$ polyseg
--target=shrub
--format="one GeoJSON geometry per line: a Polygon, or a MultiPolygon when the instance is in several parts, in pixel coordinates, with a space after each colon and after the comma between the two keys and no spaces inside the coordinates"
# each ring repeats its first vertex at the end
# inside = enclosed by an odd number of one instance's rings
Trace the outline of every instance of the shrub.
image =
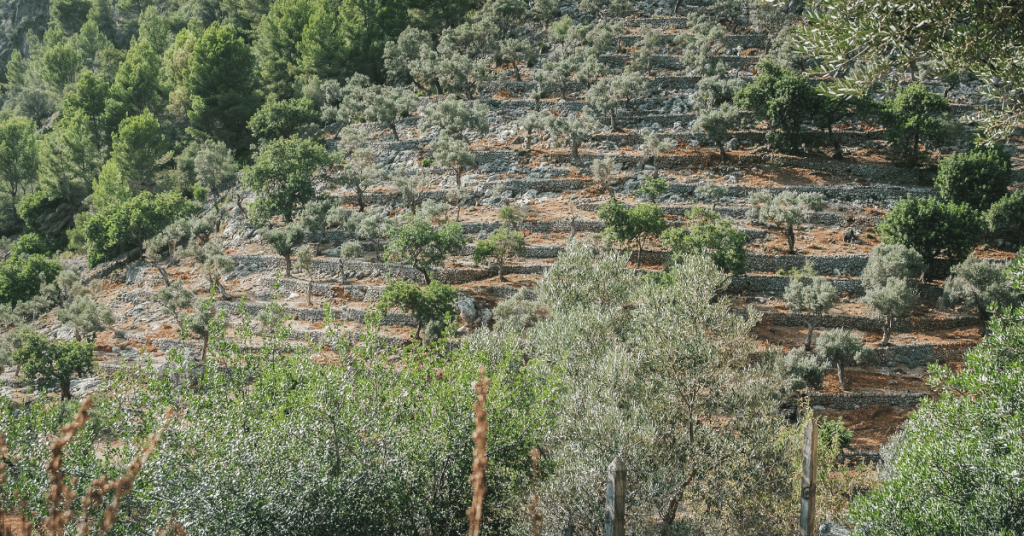
{"type": "Polygon", "coordinates": [[[968,153],[951,156],[940,161],[935,185],[941,198],[946,202],[965,203],[976,209],[987,210],[994,203],[1006,195],[1008,187],[1012,184],[1012,167],[1009,155],[999,147],[983,147],[975,147],[968,153]]]}
{"type": "Polygon", "coordinates": [[[803,125],[812,121],[820,99],[819,95],[803,76],[770,61],[759,62],[757,67],[758,73],[754,81],[736,94],[735,101],[737,105],[753,112],[757,118],[768,121],[770,130],[766,139],[772,147],[783,152],[794,153],[799,152],[805,140],[803,125]]]}
{"type": "Polygon", "coordinates": [[[8,339],[13,347],[12,360],[22,367],[23,378],[36,383],[40,389],[57,386],[61,389],[61,398],[66,400],[71,398],[70,385],[72,377],[76,375],[83,376],[94,369],[93,344],[77,341],[51,341],[41,334],[37,333],[30,328],[22,328],[17,335],[8,339]]]}
{"type": "Polygon", "coordinates": [[[526,245],[524,236],[520,233],[501,226],[486,239],[479,241],[473,253],[473,261],[476,265],[486,259],[491,259],[498,268],[498,274],[499,280],[504,281],[504,267],[512,258],[519,257],[525,254],[526,245]]]}
{"type": "Polygon", "coordinates": [[[679,227],[666,230],[662,235],[662,242],[672,253],[672,259],[678,262],[682,254],[697,254],[708,255],[720,270],[738,275],[744,274],[747,255],[744,247],[747,241],[747,235],[714,212],[696,206],[687,213],[687,227],[679,227]]]}
{"type": "Polygon", "coordinates": [[[453,221],[438,229],[434,229],[429,222],[419,218],[413,218],[404,225],[393,227],[390,232],[390,241],[387,248],[388,256],[392,261],[410,264],[423,275],[426,283],[430,284],[432,271],[437,265],[442,264],[447,256],[459,253],[466,244],[461,224],[453,221]]]}
{"type": "Polygon", "coordinates": [[[787,390],[803,389],[808,387],[817,389],[821,387],[828,368],[828,363],[823,362],[815,352],[807,352],[803,347],[795,347],[776,363],[786,381],[787,390]]]}
{"type": "Polygon", "coordinates": [[[1019,300],[1020,293],[1013,289],[1003,266],[989,262],[972,254],[961,263],[951,268],[949,277],[944,285],[940,304],[946,307],[962,304],[966,308],[976,310],[985,330],[991,314],[990,310],[992,306],[1003,307],[1019,300]]]}
{"type": "Polygon", "coordinates": [[[183,198],[179,192],[167,192],[155,195],[149,192],[144,192],[121,203],[105,206],[98,212],[84,215],[75,229],[68,232],[73,244],[80,244],[86,249],[90,267],[100,262],[112,259],[134,248],[143,246],[144,241],[156,235],[165,227],[180,218],[188,216],[196,212],[198,208],[195,204],[183,198]]]}
{"type": "Polygon", "coordinates": [[[606,225],[606,232],[617,241],[637,247],[637,266],[641,265],[643,261],[642,255],[645,243],[652,239],[659,237],[668,225],[659,206],[652,203],[644,203],[632,208],[627,207],[613,198],[598,209],[598,216],[606,225]]]}
{"type": "Polygon", "coordinates": [[[906,196],[893,205],[885,219],[877,228],[882,241],[888,243],[898,243],[914,249],[922,256],[926,265],[930,265],[939,254],[943,252],[953,261],[958,262],[965,258],[972,248],[976,246],[980,237],[982,226],[981,213],[965,204],[956,204],[944,202],[935,197],[920,197],[906,196]]]}
{"type": "Polygon", "coordinates": [[[16,253],[0,263],[0,304],[6,304],[15,305],[20,302],[28,300],[39,293],[41,283],[48,284],[53,282],[61,270],[60,265],[56,262],[37,254],[31,255],[20,255],[16,253]]]}
{"type": "Polygon", "coordinates": [[[285,138],[310,132],[320,118],[320,114],[313,107],[313,103],[309,99],[301,98],[267,102],[248,120],[248,128],[256,138],[264,142],[280,138],[285,138]]]}
{"type": "Polygon", "coordinates": [[[994,237],[1003,239],[1015,244],[1024,243],[1024,188],[1019,188],[1011,193],[994,202],[985,215],[988,232],[994,237]]]}
{"type": "Polygon", "coordinates": [[[427,328],[428,334],[436,334],[438,330],[434,325],[439,325],[443,326],[447,318],[453,318],[457,315],[454,305],[458,292],[454,287],[433,281],[425,287],[421,288],[415,283],[404,280],[397,280],[388,283],[381,294],[381,298],[377,305],[378,311],[385,312],[393,307],[397,307],[413,315],[417,323],[414,337],[420,339],[422,329],[427,328]]]}
{"type": "Polygon", "coordinates": [[[894,97],[883,102],[880,111],[880,119],[886,129],[886,135],[890,143],[891,159],[909,167],[917,167],[922,157],[921,144],[927,142],[940,143],[950,138],[953,130],[953,123],[948,117],[950,108],[947,100],[940,95],[929,92],[921,83],[912,83],[900,89],[894,97]]]}

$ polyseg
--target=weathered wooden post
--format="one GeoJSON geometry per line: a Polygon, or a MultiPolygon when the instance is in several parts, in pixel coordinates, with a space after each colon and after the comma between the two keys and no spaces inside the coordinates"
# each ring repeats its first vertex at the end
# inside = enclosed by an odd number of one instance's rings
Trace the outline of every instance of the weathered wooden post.
{"type": "Polygon", "coordinates": [[[803,450],[801,494],[800,536],[813,536],[815,529],[815,510],[816,488],[818,424],[813,417],[813,413],[809,414],[810,421],[805,428],[803,450]]]}
{"type": "Polygon", "coordinates": [[[605,512],[605,536],[625,536],[625,492],[626,466],[619,456],[616,456],[608,467],[608,479],[605,512]]]}

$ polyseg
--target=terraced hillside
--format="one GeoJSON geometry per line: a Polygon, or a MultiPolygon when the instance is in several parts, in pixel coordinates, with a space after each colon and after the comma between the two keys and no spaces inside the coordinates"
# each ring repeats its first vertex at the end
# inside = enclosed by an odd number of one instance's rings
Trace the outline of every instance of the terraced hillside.
{"type": "MultiPolygon", "coordinates": [[[[489,328],[496,304],[535,284],[571,240],[599,242],[604,226],[596,211],[612,197],[631,206],[644,201],[639,186],[656,169],[644,149],[643,134],[653,133],[670,147],[657,158],[657,173],[669,183],[657,200],[671,226],[685,225],[684,214],[694,206],[709,207],[748,235],[746,275],[733,276],[728,292],[738,315],[750,306],[764,314],[754,333],[765,345],[790,349],[804,343],[807,317],[789,310],[781,296],[790,278],[779,273],[800,268],[808,261],[837,288],[841,302],[815,322],[819,328],[845,327],[873,346],[881,340],[882,324],[859,299],[865,293],[859,278],[871,249],[879,243],[875,228],[899,197],[933,195],[929,182],[935,171],[903,169],[890,163],[884,128],[864,120],[834,125],[842,157],[812,149],[799,156],[774,153],[766,146],[766,126],[747,117],[745,126],[731,132],[726,160],[704,134],[690,132],[694,118],[692,96],[701,77],[692,76],[673,41],[706,8],[650,3],[620,21],[627,34],[618,37],[620,53],[602,54],[600,60],[614,76],[637,58],[633,53],[651,32],[659,33],[645,76],[650,91],[619,108],[614,132],[606,115],[594,113],[604,127],[580,145],[578,159],[544,132],[534,131],[530,150],[518,120],[537,108],[565,118],[589,109],[586,84],[572,81],[562,95],[531,98],[538,84],[533,78],[549,58],[543,52],[517,81],[510,70],[483,84],[477,101],[487,107],[488,134],[466,133],[477,166],[460,177],[465,198],[436,218],[435,224],[458,218],[470,243],[461,254],[447,258],[435,279],[459,288],[460,333],[489,328]],[[826,206],[796,229],[796,255],[789,255],[785,236],[777,225],[747,219],[748,194],[763,189],[823,194],[826,206]],[[526,236],[527,250],[498,276],[497,267],[473,264],[473,245],[499,227],[499,209],[513,205],[524,215],[515,227],[526,236]],[[615,159],[610,191],[594,179],[591,163],[606,156],[615,159]],[[725,194],[714,201],[695,192],[707,183],[724,186],[725,194]]],[[[308,270],[284,278],[285,264],[239,207],[234,206],[212,239],[220,238],[235,267],[223,280],[229,298],[216,302],[237,323],[240,308],[255,315],[270,303],[281,304],[289,316],[293,344],[324,337],[325,306],[345,321],[354,340],[391,277],[425,282],[413,267],[377,261],[377,244],[363,239],[361,256],[339,258],[339,245],[360,237],[345,228],[328,229],[327,242],[308,270]]],[[[840,390],[834,370],[826,378],[822,389],[805,392],[815,410],[842,420],[854,433],[852,448],[870,459],[922,398],[935,395],[926,384],[928,362],[956,363],[982,336],[982,325],[973,313],[938,307],[947,261],[923,290],[925,298],[910,318],[898,323],[890,346],[876,348],[872,362],[848,370],[849,391],[840,390]]],[[[101,374],[131,366],[163,367],[171,350],[198,356],[201,341],[180,338],[176,322],[153,298],[165,284],[160,272],[137,251],[87,271],[86,279],[102,281],[101,299],[115,310],[116,324],[96,337],[101,374]]],[[[449,201],[457,183],[454,171],[435,162],[429,144],[439,137],[439,128],[420,130],[419,113],[397,120],[397,135],[384,123],[356,123],[387,177],[418,170],[430,180],[415,193],[419,200],[449,201]]],[[[773,35],[750,24],[732,27],[710,59],[723,62],[729,77],[753,81],[759,60],[773,47],[773,35]]],[[[397,216],[409,210],[405,196],[387,180],[365,192],[366,210],[397,216]]],[[[332,170],[311,179],[320,193],[358,213],[356,193],[331,180],[332,170]]],[[[185,259],[166,271],[198,295],[211,290],[197,263],[185,259]]],[[[948,93],[956,116],[967,117],[985,103],[973,86],[961,84],[948,93]]],[[[415,322],[410,315],[391,313],[382,320],[384,332],[395,345],[409,341],[415,322]]],[[[975,248],[976,255],[994,261],[1010,259],[1021,243],[1000,242],[975,248]]],[[[634,262],[640,270],[661,271],[668,254],[657,242],[634,262]]],[[[1024,178],[1020,131],[1009,146],[1017,187],[1024,178]]],[[[35,321],[40,330],[64,338],[73,334],[50,314],[35,321]]],[[[12,368],[3,375],[4,396],[27,397],[12,368]]],[[[325,130],[329,147],[339,152],[341,124],[325,130]]],[[[72,382],[75,395],[85,393],[98,382],[86,377],[72,382]]],[[[926,85],[940,95],[946,88],[936,80],[926,85]]],[[[256,193],[242,191],[242,204],[256,200],[256,193]]],[[[421,107],[443,97],[420,97],[421,107]]],[[[564,6],[563,13],[577,17],[574,6],[564,6]]],[[[84,268],[82,258],[64,262],[84,268]]]]}

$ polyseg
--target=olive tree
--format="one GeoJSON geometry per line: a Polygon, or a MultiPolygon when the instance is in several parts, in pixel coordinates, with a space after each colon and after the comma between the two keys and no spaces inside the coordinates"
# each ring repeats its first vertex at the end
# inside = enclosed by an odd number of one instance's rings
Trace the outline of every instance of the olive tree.
{"type": "Polygon", "coordinates": [[[307,284],[306,305],[311,307],[311,300],[313,280],[313,266],[314,254],[313,249],[308,244],[304,244],[295,251],[296,263],[298,269],[306,274],[307,284]]]}
{"type": "Polygon", "coordinates": [[[805,266],[805,273],[791,279],[784,292],[783,298],[789,310],[806,313],[805,321],[808,328],[807,336],[805,342],[805,350],[811,351],[813,332],[818,319],[835,305],[838,300],[838,295],[836,290],[829,280],[822,276],[807,276],[806,272],[813,270],[813,266],[805,266]]]}
{"type": "Polygon", "coordinates": [[[720,270],[738,275],[744,275],[747,255],[744,247],[747,241],[747,235],[716,213],[701,207],[694,207],[687,214],[687,226],[668,229],[661,236],[662,243],[672,252],[671,259],[676,262],[684,255],[708,255],[720,270]]]}
{"type": "Polygon", "coordinates": [[[531,363],[557,367],[569,388],[559,392],[555,426],[545,458],[551,461],[553,474],[539,482],[538,497],[543,507],[545,526],[557,531],[601,534],[604,526],[604,502],[608,463],[615,454],[629,467],[626,512],[632,530],[642,534],[672,534],[695,526],[714,533],[770,533],[781,518],[754,503],[775,504],[793,490],[787,447],[778,441],[781,425],[775,396],[782,382],[772,363],[751,364],[748,354],[755,348],[749,335],[758,315],[745,318],[732,313],[726,301],[714,299],[728,284],[728,278],[716,270],[710,260],[690,255],[660,282],[639,277],[621,254],[607,253],[597,256],[581,242],[572,242],[536,288],[538,306],[518,316],[527,322],[501,322],[502,331],[475,333],[465,344],[496,354],[513,345],[527,345],[531,363]]]}
{"type": "Polygon", "coordinates": [[[546,126],[550,113],[544,113],[533,111],[527,113],[524,117],[518,119],[516,123],[518,127],[526,132],[524,138],[526,151],[530,151],[533,131],[542,129],[546,126]]]}
{"type": "Polygon", "coordinates": [[[81,295],[63,307],[57,310],[57,318],[60,322],[74,326],[76,340],[81,341],[86,333],[93,333],[95,339],[95,333],[103,330],[114,323],[114,316],[110,308],[96,302],[91,296],[81,295]]]}
{"type": "Polygon", "coordinates": [[[547,123],[546,128],[551,137],[552,143],[555,147],[569,146],[572,160],[579,165],[580,161],[578,151],[579,147],[593,136],[600,128],[600,123],[593,118],[587,110],[582,113],[565,117],[550,116],[547,123]]]}
{"type": "Polygon", "coordinates": [[[366,121],[383,123],[391,130],[396,141],[400,139],[397,123],[397,119],[408,115],[417,109],[418,103],[415,93],[407,89],[388,86],[371,85],[353,90],[345,96],[344,106],[354,111],[353,115],[366,121]]]}
{"type": "Polygon", "coordinates": [[[598,209],[598,216],[606,225],[605,232],[616,241],[635,246],[637,250],[637,266],[642,266],[644,244],[660,236],[668,226],[661,209],[656,204],[646,203],[630,208],[613,198],[598,209]]]}
{"type": "Polygon", "coordinates": [[[418,127],[422,132],[434,127],[439,127],[442,133],[459,140],[465,140],[465,131],[469,130],[484,134],[489,133],[489,125],[487,119],[488,107],[480,102],[470,104],[451,96],[445,99],[423,106],[420,110],[420,118],[418,127]]]}
{"type": "Polygon", "coordinates": [[[983,327],[983,333],[987,334],[992,305],[999,308],[1020,300],[1020,293],[1014,289],[1006,275],[1005,267],[985,260],[971,254],[961,263],[951,268],[949,277],[943,287],[943,293],[939,303],[946,307],[961,305],[968,309],[976,310],[983,327]]]}
{"type": "Polygon", "coordinates": [[[730,139],[729,130],[735,129],[739,122],[739,109],[730,103],[724,103],[718,108],[698,108],[696,119],[691,128],[692,133],[704,132],[708,139],[719,149],[723,163],[727,157],[725,143],[730,139]]]}
{"type": "Polygon", "coordinates": [[[220,240],[213,240],[201,243],[194,238],[186,248],[176,249],[176,258],[193,258],[201,266],[202,272],[210,287],[211,292],[219,291],[222,297],[228,300],[232,298],[227,292],[222,281],[224,277],[234,270],[235,263],[233,259],[224,253],[224,243],[220,240]]]}
{"type": "Polygon", "coordinates": [[[387,249],[389,260],[409,264],[422,274],[426,283],[430,284],[432,271],[437,265],[442,264],[447,256],[460,252],[466,243],[461,224],[453,221],[438,229],[434,229],[428,221],[414,217],[402,225],[393,227],[390,232],[390,239],[387,249]]]}
{"type": "Polygon", "coordinates": [[[389,234],[393,222],[383,210],[372,210],[365,212],[361,212],[353,215],[346,223],[346,227],[357,236],[362,239],[373,242],[375,251],[375,258],[379,263],[381,259],[381,245],[383,241],[389,234]]]}
{"type": "Polygon", "coordinates": [[[788,254],[796,254],[794,226],[805,223],[808,211],[821,211],[824,207],[823,195],[819,193],[797,193],[793,191],[785,191],[775,194],[767,190],[760,190],[750,194],[747,201],[751,206],[747,213],[747,217],[752,220],[774,222],[782,226],[788,243],[788,254]]]}
{"type": "Polygon", "coordinates": [[[380,183],[383,177],[383,171],[372,150],[367,148],[360,148],[353,151],[345,163],[339,182],[344,186],[353,190],[356,195],[356,202],[361,212],[365,210],[366,204],[364,196],[367,189],[380,183]]]}
{"type": "Polygon", "coordinates": [[[643,140],[642,144],[644,155],[651,159],[654,170],[654,178],[659,178],[659,157],[664,153],[668,151],[672,148],[672,144],[658,137],[657,134],[650,130],[645,130],[641,132],[643,140]]]}
{"type": "Polygon", "coordinates": [[[714,183],[703,183],[698,186],[694,190],[697,195],[706,202],[709,200],[711,201],[711,210],[714,211],[718,202],[727,195],[728,191],[727,187],[714,183]]]}
{"type": "Polygon", "coordinates": [[[52,387],[54,383],[60,389],[62,401],[71,399],[70,387],[73,376],[83,377],[95,370],[95,359],[93,355],[94,344],[90,342],[74,341],[52,341],[28,327],[18,329],[15,335],[5,338],[9,343],[13,343],[11,354],[12,361],[21,368],[21,373],[26,380],[34,383],[41,388],[52,387]]]}
{"type": "Polygon", "coordinates": [[[450,167],[456,173],[456,183],[459,189],[462,185],[461,180],[462,176],[466,170],[476,165],[476,160],[467,143],[463,140],[450,137],[443,132],[438,138],[430,144],[435,160],[443,165],[450,167]]]}
{"type": "Polygon", "coordinates": [[[473,264],[478,264],[489,258],[498,268],[498,277],[500,281],[506,281],[504,274],[504,268],[511,259],[523,256],[526,248],[525,237],[521,234],[502,225],[485,239],[478,242],[473,253],[473,264]]]}
{"type": "Polygon", "coordinates": [[[243,174],[243,184],[258,194],[252,210],[254,220],[264,221],[276,215],[282,215],[286,222],[290,222],[297,208],[312,199],[315,195],[311,178],[315,172],[330,162],[326,150],[314,141],[301,139],[286,138],[273,140],[262,147],[254,165],[246,168],[243,174]]]}
{"type": "Polygon", "coordinates": [[[907,196],[894,203],[885,218],[877,227],[881,240],[886,243],[898,243],[914,249],[920,253],[926,264],[930,265],[939,254],[944,252],[954,262],[961,262],[977,244],[981,234],[983,222],[981,213],[964,203],[958,204],[943,202],[936,197],[907,196]]]}
{"type": "Polygon", "coordinates": [[[855,336],[848,330],[837,328],[823,331],[817,338],[815,351],[824,360],[836,366],[838,379],[842,390],[847,390],[848,386],[844,372],[845,367],[865,363],[870,357],[871,351],[863,346],[861,339],[855,336]]]}
{"type": "Polygon", "coordinates": [[[414,337],[420,340],[422,328],[427,328],[428,339],[436,338],[443,329],[446,318],[452,318],[457,314],[454,305],[458,292],[454,287],[433,281],[423,288],[412,282],[403,280],[397,280],[388,283],[381,294],[381,298],[377,305],[378,310],[384,312],[392,308],[397,307],[413,315],[417,323],[414,337]]]}
{"type": "Polygon", "coordinates": [[[269,229],[271,228],[265,228],[261,231],[261,235],[275,251],[284,258],[285,264],[285,277],[291,277],[292,260],[291,258],[293,251],[301,245],[305,240],[305,230],[299,224],[290,224],[284,227],[269,229]]]}
{"type": "Polygon", "coordinates": [[[591,173],[594,178],[602,187],[606,189],[613,200],[615,198],[613,189],[612,188],[613,176],[615,169],[614,158],[610,156],[599,159],[594,159],[591,164],[591,173]]]}
{"type": "Polygon", "coordinates": [[[339,273],[341,277],[341,283],[345,284],[346,279],[345,268],[345,259],[354,259],[362,256],[363,252],[362,244],[357,241],[351,240],[342,244],[339,248],[339,273]]]}
{"type": "Polygon", "coordinates": [[[170,315],[178,325],[180,330],[182,328],[181,317],[182,312],[192,307],[195,300],[194,294],[184,286],[180,280],[174,280],[159,290],[155,297],[155,301],[162,306],[164,312],[170,315]]]}
{"type": "Polygon", "coordinates": [[[872,249],[860,278],[865,290],[863,301],[875,315],[883,319],[883,336],[879,346],[887,346],[896,320],[910,315],[919,302],[920,298],[914,280],[923,274],[925,266],[922,256],[916,251],[901,244],[880,244],[872,249]]]}

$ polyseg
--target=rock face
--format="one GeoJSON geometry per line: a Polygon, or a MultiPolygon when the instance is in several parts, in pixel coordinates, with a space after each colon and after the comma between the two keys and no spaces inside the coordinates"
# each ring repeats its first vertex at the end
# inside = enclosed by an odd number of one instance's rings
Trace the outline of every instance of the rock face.
{"type": "Polygon", "coordinates": [[[27,54],[27,38],[32,32],[41,38],[49,19],[50,0],[0,0],[0,78],[6,79],[6,66],[14,50],[19,50],[23,55],[27,54]]]}

